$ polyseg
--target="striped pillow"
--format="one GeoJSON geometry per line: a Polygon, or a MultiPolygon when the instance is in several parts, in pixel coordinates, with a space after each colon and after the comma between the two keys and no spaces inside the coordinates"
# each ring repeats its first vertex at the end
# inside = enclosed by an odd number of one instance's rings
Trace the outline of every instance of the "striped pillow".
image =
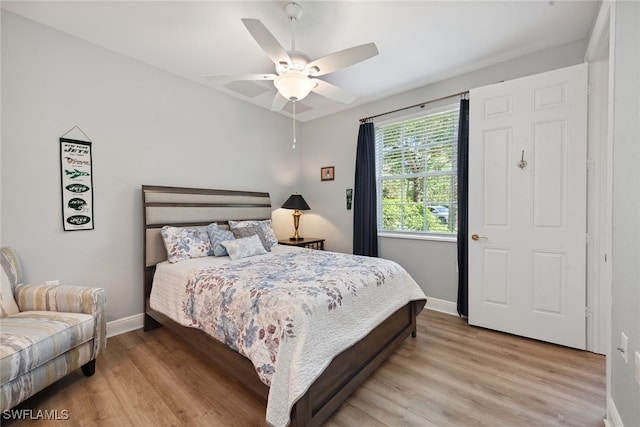
{"type": "Polygon", "coordinates": [[[0,319],[19,312],[19,310],[12,292],[20,279],[21,274],[20,265],[16,254],[11,248],[3,247],[0,251],[0,262],[1,266],[0,277],[1,284],[0,289],[0,319]]]}
{"type": "Polygon", "coordinates": [[[216,257],[229,255],[224,245],[222,245],[222,242],[232,240],[235,238],[233,233],[231,231],[218,228],[217,225],[212,224],[208,229],[208,233],[211,244],[213,249],[213,253],[216,257]]]}

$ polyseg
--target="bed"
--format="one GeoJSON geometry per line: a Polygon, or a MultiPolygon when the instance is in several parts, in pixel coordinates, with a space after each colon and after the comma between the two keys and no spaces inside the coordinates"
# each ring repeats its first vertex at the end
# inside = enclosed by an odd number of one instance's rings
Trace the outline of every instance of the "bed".
{"type": "Polygon", "coordinates": [[[184,341],[216,364],[227,367],[228,373],[265,402],[267,425],[320,426],[376,368],[410,335],[416,335],[416,316],[425,305],[424,294],[403,269],[389,261],[280,245],[260,256],[231,260],[226,257],[204,257],[172,263],[167,261],[167,251],[160,233],[163,227],[206,227],[213,223],[224,229],[230,221],[252,221],[271,220],[271,206],[269,193],[153,186],[144,185],[142,189],[144,212],[144,270],[145,332],[162,325],[177,333],[184,341]],[[256,294],[268,288],[272,293],[262,297],[259,308],[248,308],[256,294]],[[260,330],[260,340],[246,340],[248,330],[260,330]],[[365,283],[364,275],[375,270],[374,284],[365,283]],[[270,321],[248,318],[254,311],[270,321]],[[358,307],[371,314],[354,317],[358,307]],[[273,321],[273,317],[288,310],[286,318],[273,321]],[[277,338],[270,340],[263,336],[266,329],[277,338]],[[229,308],[231,300],[236,304],[247,303],[241,308],[229,308]],[[390,288],[396,283],[407,283],[406,288],[390,288]],[[230,319],[233,313],[242,309],[236,320],[230,319]],[[343,325],[339,333],[326,333],[337,329],[337,325],[343,325]],[[204,312],[218,323],[205,316],[196,317],[204,312]],[[339,285],[344,292],[335,295],[339,285]],[[276,279],[284,285],[272,285],[276,279]],[[235,322],[246,321],[241,328],[235,322]],[[268,346],[276,341],[276,350],[268,346]],[[331,285],[324,286],[326,276],[331,285]]]}

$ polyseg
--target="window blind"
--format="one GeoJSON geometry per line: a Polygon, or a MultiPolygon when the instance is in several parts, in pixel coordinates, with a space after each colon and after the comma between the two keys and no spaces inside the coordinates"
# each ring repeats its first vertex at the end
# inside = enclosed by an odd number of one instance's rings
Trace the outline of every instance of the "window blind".
{"type": "Polygon", "coordinates": [[[457,139],[459,106],[450,106],[443,111],[427,112],[422,116],[376,126],[376,157],[378,209],[378,230],[383,231],[398,231],[453,233],[457,230],[455,220],[457,187],[456,176],[457,154],[457,139]]]}

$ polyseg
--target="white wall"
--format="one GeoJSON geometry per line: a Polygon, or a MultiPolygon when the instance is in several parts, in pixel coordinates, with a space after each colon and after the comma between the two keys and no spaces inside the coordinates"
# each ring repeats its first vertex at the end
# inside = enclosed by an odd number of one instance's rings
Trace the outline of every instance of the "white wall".
{"type": "MultiPolygon", "coordinates": [[[[303,159],[304,196],[313,210],[303,216],[304,233],[310,236],[327,238],[326,248],[342,252],[352,252],[352,212],[345,209],[345,190],[354,186],[355,160],[359,119],[489,84],[555,69],[583,62],[587,39],[584,39],[438,82],[418,89],[303,124],[304,146],[303,159]],[[335,181],[320,182],[319,174],[320,166],[335,165],[335,181]]],[[[399,262],[415,278],[428,296],[454,302],[457,298],[457,251],[455,242],[428,241],[387,238],[379,238],[379,255],[399,262]]],[[[457,102],[459,98],[453,98],[450,102],[457,102]]]]}
{"type": "MultiPolygon", "coordinates": [[[[23,262],[26,282],[39,283],[56,278],[68,285],[90,285],[106,287],[108,296],[107,320],[118,319],[143,312],[142,231],[141,184],[266,191],[271,193],[274,206],[280,206],[291,192],[299,190],[300,165],[303,145],[293,152],[290,141],[291,123],[289,119],[227,96],[2,10],[2,44],[1,243],[16,248],[23,262]],[[76,124],[93,140],[94,203],[95,230],[64,232],[62,228],[60,184],[59,137],[76,124]]],[[[284,238],[292,225],[286,211],[277,210],[274,216],[276,232],[284,238]]]]}
{"type": "Polygon", "coordinates": [[[634,379],[635,365],[633,352],[640,352],[640,177],[638,170],[640,162],[640,25],[640,2],[618,1],[613,6],[611,32],[613,71],[613,200],[611,326],[611,348],[615,349],[620,346],[620,336],[623,331],[628,337],[629,360],[626,364],[616,350],[612,350],[610,380],[611,384],[609,410],[618,413],[613,419],[614,425],[640,426],[640,385],[634,379]]]}

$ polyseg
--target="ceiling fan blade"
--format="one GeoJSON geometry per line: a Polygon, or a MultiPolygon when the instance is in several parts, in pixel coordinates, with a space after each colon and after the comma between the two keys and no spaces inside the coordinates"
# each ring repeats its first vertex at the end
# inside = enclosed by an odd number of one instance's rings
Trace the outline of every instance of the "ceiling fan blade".
{"type": "Polygon", "coordinates": [[[340,88],[322,80],[318,79],[310,79],[317,84],[312,90],[317,93],[330,99],[347,104],[351,103],[357,99],[355,96],[340,88]]]}
{"type": "Polygon", "coordinates": [[[216,75],[203,77],[206,79],[211,80],[235,81],[250,80],[257,80],[255,81],[264,80],[266,81],[273,80],[278,76],[275,74],[240,74],[236,75],[216,75]]]}
{"type": "Polygon", "coordinates": [[[363,45],[357,46],[333,53],[313,61],[306,65],[305,70],[311,76],[319,76],[333,72],[353,65],[375,56],[379,53],[375,43],[369,43],[363,45]]]}
{"type": "Polygon", "coordinates": [[[291,64],[291,60],[285,49],[282,46],[266,27],[258,19],[241,19],[244,25],[258,44],[265,52],[270,59],[277,65],[282,64],[291,64]]]}
{"type": "Polygon", "coordinates": [[[273,100],[271,108],[271,111],[277,112],[282,110],[286,104],[287,104],[288,100],[282,96],[279,92],[277,92],[273,100]]]}

